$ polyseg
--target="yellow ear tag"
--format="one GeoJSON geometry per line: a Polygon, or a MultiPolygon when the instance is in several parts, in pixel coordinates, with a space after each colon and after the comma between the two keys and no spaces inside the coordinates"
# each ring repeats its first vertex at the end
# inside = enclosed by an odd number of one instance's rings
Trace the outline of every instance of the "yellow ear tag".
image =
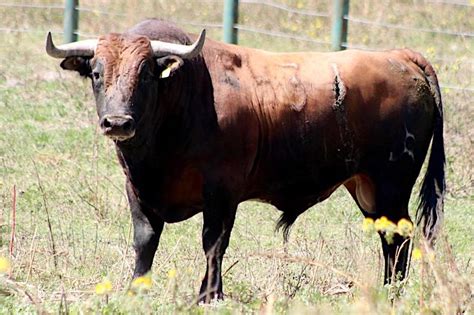
{"type": "Polygon", "coordinates": [[[168,78],[170,76],[171,72],[171,66],[168,66],[165,70],[164,69],[160,75],[160,78],[168,78]]]}

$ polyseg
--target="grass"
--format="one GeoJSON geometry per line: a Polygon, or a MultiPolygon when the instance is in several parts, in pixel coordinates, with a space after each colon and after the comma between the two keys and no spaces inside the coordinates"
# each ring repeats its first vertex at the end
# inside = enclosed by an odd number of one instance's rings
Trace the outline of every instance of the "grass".
{"type": "MultiPolygon", "coordinates": [[[[134,256],[131,244],[131,221],[123,187],[124,178],[116,160],[112,143],[99,134],[90,83],[59,69],[58,62],[47,57],[43,48],[45,31],[62,29],[61,11],[31,9],[1,8],[1,27],[39,30],[29,33],[0,33],[0,257],[8,257],[12,266],[10,275],[0,275],[0,313],[52,312],[91,313],[272,313],[315,314],[339,313],[452,314],[461,311],[472,312],[473,252],[474,239],[473,163],[473,122],[472,91],[444,88],[448,189],[446,204],[445,226],[432,260],[427,252],[420,261],[414,261],[409,279],[403,286],[403,293],[391,304],[388,298],[398,287],[382,288],[383,261],[378,237],[367,235],[361,231],[362,217],[347,193],[340,189],[328,200],[304,213],[297,221],[286,245],[273,229],[280,213],[270,206],[255,202],[246,202],[240,205],[229,249],[224,262],[226,300],[216,305],[201,307],[194,305],[205,264],[200,241],[202,217],[198,215],[184,222],[166,226],[155,260],[152,287],[133,296],[127,294],[134,256]],[[9,254],[14,186],[16,190],[16,228],[13,255],[9,254]],[[113,286],[108,296],[95,294],[95,286],[105,278],[109,279],[113,286]]],[[[443,86],[473,87],[473,40],[428,33],[373,28],[353,23],[349,27],[349,43],[381,48],[407,46],[419,50],[433,61],[443,86]]],[[[82,6],[127,15],[123,17],[81,12],[81,33],[89,34],[119,31],[150,15],[168,17],[182,21],[204,21],[220,23],[223,3],[209,0],[194,2],[177,0],[151,2],[81,1],[82,6]]],[[[351,15],[374,20],[420,27],[473,32],[472,7],[436,5],[421,1],[388,1],[384,4],[375,1],[351,2],[351,15]]],[[[245,25],[307,35],[328,41],[330,26],[327,19],[302,17],[259,5],[241,4],[241,21],[245,25]]],[[[327,46],[240,32],[241,44],[272,50],[328,50],[327,46]]],[[[331,12],[327,2],[289,0],[281,2],[293,7],[331,12]]],[[[210,37],[220,39],[220,30],[211,28],[210,37]]],[[[197,31],[199,27],[182,24],[188,31],[197,31]]],[[[35,1],[42,4],[55,2],[35,1]]]]}

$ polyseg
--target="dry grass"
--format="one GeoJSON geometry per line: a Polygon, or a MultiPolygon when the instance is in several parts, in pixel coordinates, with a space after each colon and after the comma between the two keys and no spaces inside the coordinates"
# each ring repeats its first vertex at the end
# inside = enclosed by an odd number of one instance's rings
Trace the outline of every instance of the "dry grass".
{"type": "MultiPolygon", "coordinates": [[[[20,9],[1,8],[0,13],[1,27],[41,30],[33,33],[0,33],[0,256],[9,257],[13,266],[11,277],[0,276],[0,313],[32,312],[174,313],[179,312],[204,313],[342,313],[386,314],[434,313],[451,314],[473,311],[472,298],[474,229],[470,223],[474,221],[473,168],[473,92],[443,88],[446,117],[446,143],[448,159],[448,190],[445,228],[433,254],[427,248],[421,261],[414,261],[408,282],[382,289],[383,262],[378,237],[365,235],[360,228],[361,216],[353,202],[344,191],[337,191],[330,199],[303,214],[295,224],[288,244],[284,244],[280,235],[274,233],[274,225],[279,215],[272,207],[254,202],[243,203],[240,208],[224,265],[226,301],[213,306],[196,307],[194,303],[205,265],[200,239],[202,216],[197,216],[183,223],[166,226],[154,264],[152,288],[133,296],[126,295],[133,263],[133,251],[131,247],[131,223],[123,188],[123,176],[116,162],[112,144],[99,134],[89,82],[60,71],[56,61],[45,56],[43,45],[45,31],[62,29],[61,12],[56,10],[20,9]],[[12,223],[12,191],[14,184],[17,190],[15,242],[11,258],[9,252],[12,223]],[[94,293],[94,288],[106,276],[114,285],[107,299],[94,293]],[[401,292],[391,305],[388,297],[401,292]]],[[[372,28],[355,24],[350,24],[349,43],[381,48],[408,46],[419,50],[432,60],[444,85],[473,87],[473,40],[436,34],[372,28]]],[[[122,30],[145,17],[158,16],[184,22],[201,21],[221,23],[222,1],[84,1],[81,6],[125,16],[82,12],[80,30],[83,34],[95,34],[122,30]]],[[[424,1],[351,1],[351,15],[373,20],[419,27],[474,32],[473,8],[430,4],[424,1]]],[[[327,19],[298,16],[262,6],[241,4],[241,20],[244,25],[302,34],[328,40],[330,27],[327,19]]],[[[240,38],[243,45],[275,50],[328,50],[327,46],[242,32],[240,38]]],[[[330,12],[329,1],[280,1],[293,7],[330,12]]],[[[211,29],[210,37],[220,39],[220,29],[211,29]]],[[[200,28],[182,23],[185,29],[195,32],[200,28]]],[[[30,1],[42,4],[56,1],[30,1]]]]}

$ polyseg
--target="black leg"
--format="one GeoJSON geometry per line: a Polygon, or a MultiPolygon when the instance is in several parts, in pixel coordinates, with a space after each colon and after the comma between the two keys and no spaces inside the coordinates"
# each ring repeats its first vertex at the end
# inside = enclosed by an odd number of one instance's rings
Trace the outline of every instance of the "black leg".
{"type": "MultiPolygon", "coordinates": [[[[376,219],[383,217],[396,224],[402,219],[407,220],[411,222],[408,212],[408,204],[412,188],[416,178],[410,174],[404,174],[405,169],[394,168],[375,172],[376,175],[364,175],[345,183],[346,187],[356,202],[365,217],[376,219]]],[[[408,274],[409,265],[411,253],[411,237],[409,231],[402,231],[403,236],[392,230],[391,226],[386,232],[383,227],[382,226],[379,234],[381,238],[383,254],[385,262],[384,279],[384,284],[389,284],[397,280],[403,280],[408,274]],[[387,232],[393,235],[386,235],[387,232]]]]}
{"type": "MultiPolygon", "coordinates": [[[[403,236],[395,232],[392,237],[388,237],[381,230],[380,235],[382,244],[382,248],[385,261],[384,284],[389,284],[397,280],[403,280],[408,274],[408,270],[411,252],[410,251],[411,239],[409,235],[403,236]]],[[[395,187],[385,184],[379,191],[379,195],[377,199],[377,213],[374,217],[379,218],[384,216],[390,221],[397,225],[402,218],[411,222],[408,212],[408,202],[411,190],[408,190],[402,193],[400,188],[395,187]]],[[[401,185],[398,187],[405,187],[401,185]]]]}
{"type": "Polygon", "coordinates": [[[202,236],[203,240],[203,247],[207,261],[206,273],[201,285],[199,296],[199,302],[208,303],[215,299],[223,299],[222,273],[222,260],[229,242],[231,232],[235,218],[236,209],[236,205],[232,203],[228,193],[224,189],[212,187],[205,190],[206,209],[203,212],[204,223],[202,236]]]}
{"type": "Polygon", "coordinates": [[[403,280],[408,274],[408,270],[410,255],[411,255],[410,251],[411,239],[403,237],[397,234],[393,235],[393,240],[390,244],[382,233],[380,235],[381,237],[383,253],[385,261],[384,284],[388,284],[392,283],[397,280],[403,280]]]}
{"type": "Polygon", "coordinates": [[[163,220],[154,215],[152,211],[138,201],[129,183],[127,183],[127,193],[129,201],[134,229],[134,247],[136,254],[135,267],[133,277],[134,278],[141,276],[150,271],[155,253],[157,249],[160,237],[164,224],[163,220]]]}

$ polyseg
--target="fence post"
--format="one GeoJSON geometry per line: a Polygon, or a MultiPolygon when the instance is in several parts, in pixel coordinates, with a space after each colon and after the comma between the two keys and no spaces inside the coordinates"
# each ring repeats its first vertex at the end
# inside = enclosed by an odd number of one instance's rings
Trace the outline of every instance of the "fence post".
{"type": "Polygon", "coordinates": [[[343,45],[347,44],[348,22],[344,17],[349,14],[349,0],[333,0],[332,30],[331,34],[332,50],[344,50],[346,47],[343,45]]]}
{"type": "Polygon", "coordinates": [[[67,43],[77,41],[78,38],[77,33],[79,16],[79,12],[77,9],[79,0],[65,0],[64,21],[64,42],[67,43]]]}
{"type": "Polygon", "coordinates": [[[228,43],[237,44],[238,42],[238,31],[235,26],[238,22],[238,6],[239,0],[225,0],[224,4],[223,23],[223,38],[224,42],[228,43]]]}

